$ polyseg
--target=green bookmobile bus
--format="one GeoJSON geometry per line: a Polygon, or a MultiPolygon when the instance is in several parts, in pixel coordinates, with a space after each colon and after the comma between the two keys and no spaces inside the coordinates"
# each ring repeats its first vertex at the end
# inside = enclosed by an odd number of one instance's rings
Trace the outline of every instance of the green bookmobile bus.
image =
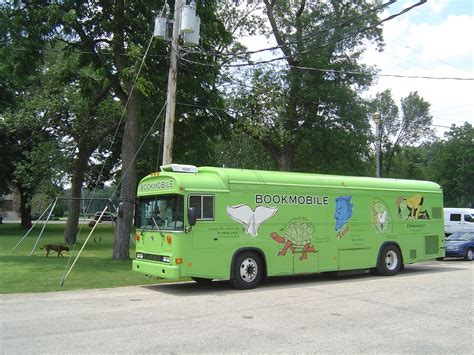
{"type": "Polygon", "coordinates": [[[136,214],[136,253],[132,270],[148,275],[168,279],[189,278],[202,283],[215,279],[230,280],[235,287],[241,289],[255,288],[265,277],[350,270],[373,269],[380,275],[395,275],[404,265],[420,261],[444,257],[443,200],[441,187],[433,182],[361,177],[354,177],[218,168],[171,164],[141,180],[138,187],[138,202],[136,214]]]}

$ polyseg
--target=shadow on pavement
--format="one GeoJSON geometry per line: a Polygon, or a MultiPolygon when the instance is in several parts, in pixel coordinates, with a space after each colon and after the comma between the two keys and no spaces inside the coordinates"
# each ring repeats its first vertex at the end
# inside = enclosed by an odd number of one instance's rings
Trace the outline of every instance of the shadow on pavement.
{"type": "MultiPolygon", "coordinates": [[[[370,282],[380,279],[389,281],[390,277],[386,277],[374,275],[365,270],[358,274],[346,275],[337,275],[333,273],[305,274],[307,275],[271,277],[258,288],[250,290],[237,290],[232,287],[229,281],[216,280],[209,284],[199,284],[193,281],[172,283],[164,283],[153,285],[141,286],[144,288],[157,292],[161,292],[178,296],[190,296],[211,294],[215,295],[239,292],[265,292],[270,289],[289,288],[298,288],[306,286],[310,286],[325,285],[333,283],[353,283],[370,282]]],[[[462,260],[448,259],[443,261],[432,261],[414,264],[405,266],[405,269],[394,277],[411,277],[426,274],[444,273],[460,271],[469,269],[469,264],[462,260]]]]}

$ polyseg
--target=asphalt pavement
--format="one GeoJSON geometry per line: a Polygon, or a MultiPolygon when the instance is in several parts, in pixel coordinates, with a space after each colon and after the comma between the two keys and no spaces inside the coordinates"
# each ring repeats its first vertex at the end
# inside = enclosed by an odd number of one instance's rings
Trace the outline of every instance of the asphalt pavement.
{"type": "Polygon", "coordinates": [[[0,295],[0,349],[2,354],[83,354],[206,353],[335,353],[362,354],[471,354],[473,341],[473,278],[474,263],[457,260],[441,261],[432,261],[406,266],[405,271],[393,277],[378,277],[369,274],[331,279],[323,275],[311,275],[300,277],[271,278],[269,282],[254,290],[242,291],[235,290],[226,282],[214,282],[207,287],[192,282],[146,286],[49,293],[0,295]]]}

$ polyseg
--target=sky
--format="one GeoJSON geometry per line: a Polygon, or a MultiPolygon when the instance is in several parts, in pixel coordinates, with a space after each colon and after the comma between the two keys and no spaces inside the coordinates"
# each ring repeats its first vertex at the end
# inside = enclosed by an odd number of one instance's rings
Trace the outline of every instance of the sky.
{"type": "MultiPolygon", "coordinates": [[[[377,66],[381,74],[412,76],[467,78],[474,79],[474,0],[429,0],[425,3],[404,14],[384,23],[383,28],[385,47],[383,52],[377,52],[373,46],[369,46],[363,58],[364,63],[377,66]]],[[[400,78],[380,76],[373,87],[363,96],[367,98],[374,97],[377,92],[390,89],[398,106],[400,106],[400,99],[408,96],[410,92],[417,91],[420,96],[431,105],[431,113],[433,117],[433,127],[440,139],[453,123],[460,127],[465,121],[474,124],[474,80],[467,81],[455,80],[400,78]]],[[[275,45],[274,40],[267,41],[264,37],[253,37],[242,41],[251,51],[275,45]]],[[[413,0],[399,0],[388,8],[379,18],[386,18],[418,2],[413,0]]],[[[260,54],[255,60],[264,59],[266,54],[260,54]]]]}
{"type": "MultiPolygon", "coordinates": [[[[386,46],[383,52],[379,53],[372,49],[367,52],[364,59],[367,64],[377,65],[381,73],[414,76],[469,78],[474,79],[474,42],[472,38],[474,31],[474,0],[428,0],[428,2],[396,18],[385,23],[383,29],[386,46]]],[[[415,91],[431,104],[431,112],[434,124],[440,138],[451,124],[459,126],[466,122],[474,124],[474,80],[470,81],[379,77],[377,84],[371,88],[369,95],[390,88],[399,105],[400,98],[408,96],[410,92],[415,91]]],[[[391,15],[415,3],[417,1],[398,1],[381,16],[391,15]]]]}

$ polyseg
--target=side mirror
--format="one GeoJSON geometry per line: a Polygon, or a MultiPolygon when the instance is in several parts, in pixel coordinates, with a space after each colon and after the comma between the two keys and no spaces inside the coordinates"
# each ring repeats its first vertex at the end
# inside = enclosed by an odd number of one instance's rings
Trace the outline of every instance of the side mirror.
{"type": "Polygon", "coordinates": [[[118,214],[119,218],[123,218],[124,214],[123,208],[124,210],[123,203],[124,202],[120,202],[118,206],[118,214]]]}
{"type": "Polygon", "coordinates": [[[188,214],[188,221],[191,226],[194,226],[196,224],[197,216],[196,208],[194,207],[189,207],[187,212],[188,214]]]}

